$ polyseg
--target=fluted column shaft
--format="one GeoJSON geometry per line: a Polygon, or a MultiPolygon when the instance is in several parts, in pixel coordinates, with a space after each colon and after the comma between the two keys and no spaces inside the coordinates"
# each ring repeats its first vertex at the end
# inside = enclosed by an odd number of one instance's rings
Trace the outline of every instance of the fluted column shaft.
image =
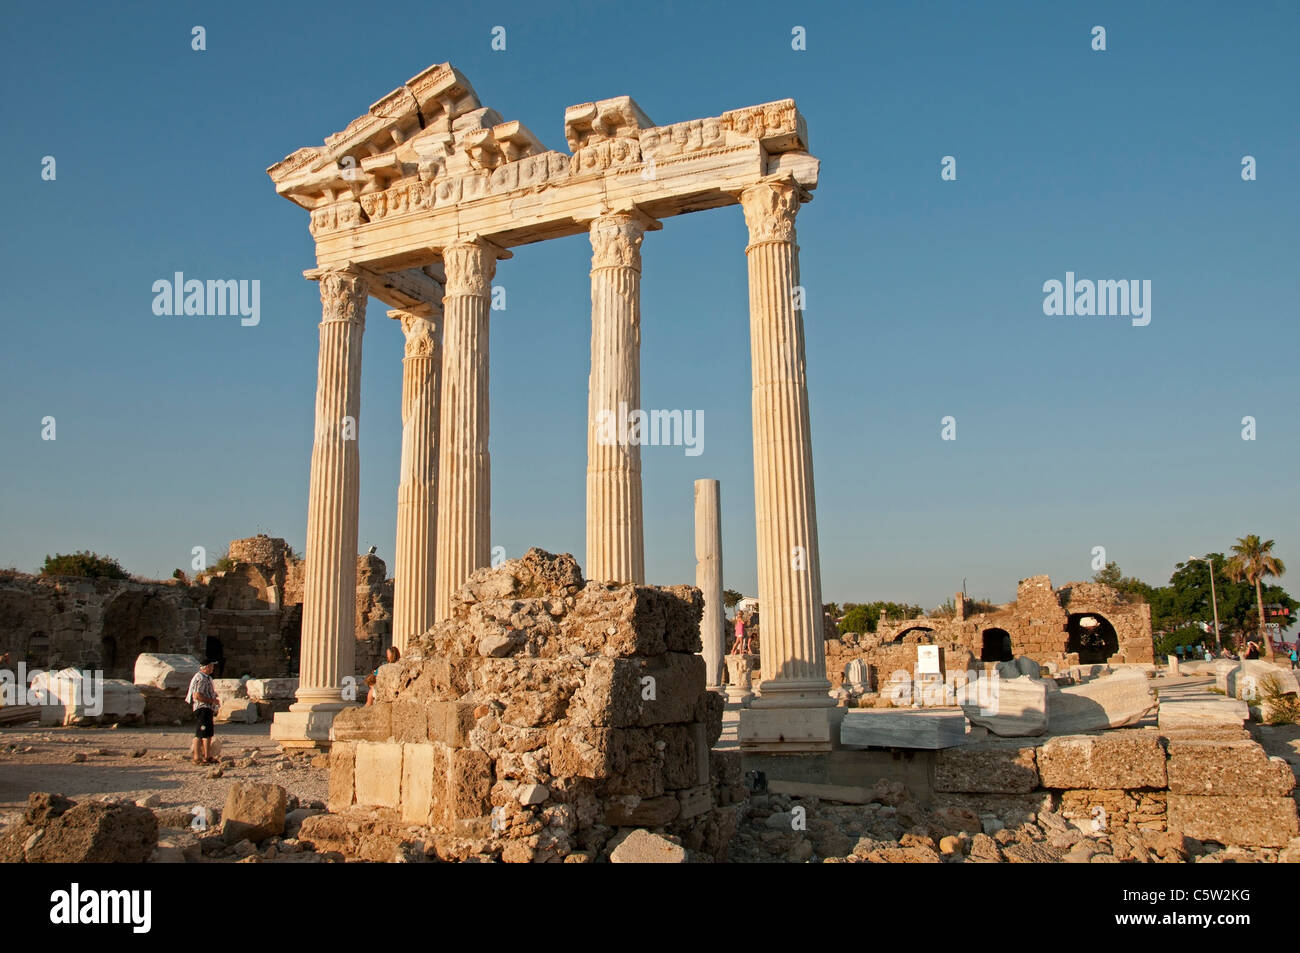
{"type": "Polygon", "coordinates": [[[721,686],[721,672],[725,650],[725,614],[723,610],[722,549],[720,521],[720,485],[717,479],[701,479],[695,481],[695,526],[696,586],[701,590],[704,600],[704,609],[701,623],[702,653],[706,666],[706,685],[714,689],[721,686]]]}
{"type": "Polygon", "coordinates": [[[752,400],[760,620],[762,682],[755,708],[826,707],[833,705],[825,672],[819,564],[802,312],[795,309],[794,288],[800,283],[794,222],[799,203],[796,185],[773,181],[749,188],[740,197],[751,239],[746,250],[748,261],[753,392],[752,400]]]}
{"type": "Polygon", "coordinates": [[[598,217],[589,228],[593,248],[591,278],[592,322],[589,398],[586,543],[586,576],[595,581],[641,584],[645,583],[640,444],[628,439],[627,414],[640,409],[640,303],[641,243],[649,219],[635,212],[612,212],[598,217]]]}
{"type": "Polygon", "coordinates": [[[358,433],[361,360],[367,291],[364,280],[347,272],[324,272],[319,279],[323,315],[319,330],[319,354],[314,441],[311,464],[299,676],[296,710],[342,707],[342,678],[353,675],[355,643],[359,485],[358,433]]]}
{"type": "Polygon", "coordinates": [[[442,317],[440,308],[427,306],[417,311],[390,310],[389,316],[400,321],[405,338],[405,355],[403,360],[402,433],[394,575],[393,644],[404,654],[411,639],[424,633],[437,620],[435,612],[440,410],[439,390],[442,353],[442,317]]]}
{"type": "Polygon", "coordinates": [[[490,482],[489,437],[489,322],[491,287],[498,249],[484,240],[469,240],[446,247],[443,254],[446,277],[444,302],[439,471],[438,477],[436,618],[440,620],[450,617],[452,596],[474,570],[490,564],[490,482]]]}

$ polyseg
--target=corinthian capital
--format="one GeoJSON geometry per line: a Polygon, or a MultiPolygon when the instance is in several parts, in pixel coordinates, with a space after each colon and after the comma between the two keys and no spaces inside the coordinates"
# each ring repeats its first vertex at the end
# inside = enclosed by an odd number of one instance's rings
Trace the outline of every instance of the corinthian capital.
{"type": "Polygon", "coordinates": [[[798,188],[790,182],[766,182],[750,187],[740,194],[740,198],[750,236],[750,242],[774,241],[793,242],[795,238],[795,219],[799,204],[798,188]]]}
{"type": "Polygon", "coordinates": [[[640,249],[645,232],[653,221],[639,212],[609,212],[593,220],[589,232],[593,251],[592,268],[613,267],[627,267],[641,272],[641,258],[640,249]]]}
{"type": "Polygon", "coordinates": [[[488,296],[491,292],[491,282],[495,273],[496,260],[500,251],[495,245],[482,239],[471,239],[450,245],[443,249],[443,261],[446,275],[445,296],[457,295],[488,296]]]}
{"type": "Polygon", "coordinates": [[[368,286],[364,279],[348,271],[326,271],[319,274],[318,280],[322,303],[322,323],[335,322],[346,322],[364,326],[366,305],[368,294],[368,286]]]}
{"type": "Polygon", "coordinates": [[[393,310],[388,312],[389,317],[399,321],[405,338],[404,357],[429,357],[435,354],[440,344],[440,325],[441,313],[429,306],[424,306],[414,310],[393,310]]]}

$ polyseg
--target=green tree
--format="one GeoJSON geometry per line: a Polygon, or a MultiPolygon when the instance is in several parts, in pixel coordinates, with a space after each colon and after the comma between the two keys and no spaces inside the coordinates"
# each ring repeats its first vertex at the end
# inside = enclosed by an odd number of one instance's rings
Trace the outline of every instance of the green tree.
{"type": "Polygon", "coordinates": [[[130,579],[129,575],[121,566],[117,560],[85,550],[70,554],[47,555],[39,574],[47,576],[59,575],[115,579],[130,579]]]}
{"type": "Polygon", "coordinates": [[[923,611],[920,606],[892,602],[877,601],[865,604],[844,603],[845,614],[838,627],[840,634],[849,632],[866,633],[876,633],[882,609],[888,620],[901,620],[922,615],[923,611]]]}
{"type": "Polygon", "coordinates": [[[744,598],[742,593],[729,589],[725,589],[723,595],[724,606],[728,609],[734,609],[738,602],[744,598]]]}
{"type": "Polygon", "coordinates": [[[1265,622],[1262,581],[1266,576],[1279,577],[1285,573],[1285,567],[1281,559],[1272,554],[1274,540],[1262,541],[1259,536],[1251,534],[1238,539],[1231,549],[1233,554],[1225,567],[1225,572],[1235,582],[1245,581],[1254,587],[1258,612],[1259,632],[1269,659],[1273,657],[1272,639],[1268,638],[1265,622]]]}
{"type": "Polygon", "coordinates": [[[1116,562],[1108,561],[1104,568],[1094,574],[1093,581],[1110,586],[1129,598],[1150,602],[1155,588],[1139,579],[1125,576],[1116,562]]]}

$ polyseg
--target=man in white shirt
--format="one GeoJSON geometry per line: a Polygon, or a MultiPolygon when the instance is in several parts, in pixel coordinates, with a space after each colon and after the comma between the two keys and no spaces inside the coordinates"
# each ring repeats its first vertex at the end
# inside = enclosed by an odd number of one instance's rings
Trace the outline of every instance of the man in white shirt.
{"type": "Polygon", "coordinates": [[[216,662],[205,659],[199,670],[192,678],[185,700],[191,703],[196,717],[195,740],[192,744],[192,757],[195,764],[215,763],[216,759],[211,756],[211,740],[215,734],[214,717],[220,703],[211,677],[216,667],[216,662]]]}

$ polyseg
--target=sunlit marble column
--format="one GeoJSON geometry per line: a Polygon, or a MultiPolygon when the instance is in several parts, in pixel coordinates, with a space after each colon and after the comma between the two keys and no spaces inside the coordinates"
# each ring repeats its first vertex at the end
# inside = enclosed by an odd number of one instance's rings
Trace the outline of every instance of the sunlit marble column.
{"type": "Polygon", "coordinates": [[[423,634],[436,621],[435,604],[440,402],[439,398],[442,345],[442,306],[430,304],[411,310],[388,311],[389,317],[399,321],[405,337],[402,404],[402,434],[394,575],[393,644],[404,654],[411,639],[423,634]]]}
{"type": "Polygon", "coordinates": [[[763,678],[752,711],[742,716],[741,741],[746,744],[746,715],[750,725],[749,743],[821,751],[831,746],[835,718],[826,673],[802,310],[794,292],[800,281],[794,222],[800,199],[799,186],[789,181],[767,181],[742,192],[741,202],[749,231],[748,258],[753,395],[752,402],[761,658],[763,678]]]}
{"type": "Polygon", "coordinates": [[[489,324],[491,289],[497,257],[508,257],[508,252],[483,239],[470,238],[443,249],[445,272],[440,429],[441,449],[439,456],[437,520],[436,618],[441,621],[451,615],[451,598],[473,571],[490,563],[489,368],[489,324]]]}
{"type": "Polygon", "coordinates": [[[314,442],[311,464],[300,658],[299,687],[291,710],[275,715],[271,737],[288,746],[327,743],[334,712],[353,702],[345,697],[343,680],[354,675],[359,476],[358,431],[362,343],[368,287],[363,279],[347,271],[326,271],[317,275],[322,300],[314,442]]]}
{"type": "Polygon", "coordinates": [[[720,521],[720,485],[717,479],[701,479],[695,481],[695,526],[696,586],[700,589],[704,599],[704,609],[700,628],[702,643],[702,653],[706,666],[706,685],[712,690],[720,690],[722,664],[725,651],[725,615],[723,608],[722,548],[720,521]]]}
{"type": "Polygon", "coordinates": [[[595,581],[644,584],[645,578],[640,445],[627,439],[627,414],[640,409],[640,309],[641,245],[646,229],[659,227],[657,222],[636,211],[615,211],[600,216],[591,223],[589,232],[593,251],[591,277],[592,323],[589,393],[586,541],[586,577],[595,581]]]}

